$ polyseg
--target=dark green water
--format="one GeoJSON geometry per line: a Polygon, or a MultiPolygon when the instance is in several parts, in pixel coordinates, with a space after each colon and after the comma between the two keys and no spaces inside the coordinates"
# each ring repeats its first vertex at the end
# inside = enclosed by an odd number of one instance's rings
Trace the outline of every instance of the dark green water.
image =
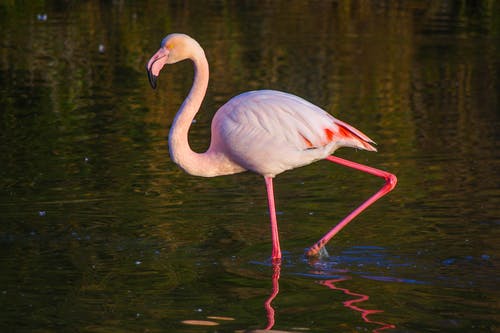
{"type": "Polygon", "coordinates": [[[5,332],[237,332],[265,329],[274,320],[274,330],[301,332],[496,332],[500,331],[499,301],[500,154],[499,150],[500,4],[495,1],[449,1],[222,2],[96,1],[4,1],[0,3],[0,278],[0,331],[5,332]],[[234,95],[247,90],[267,88],[289,91],[309,100],[365,132],[378,143],[378,154],[344,149],[337,155],[396,173],[400,182],[395,190],[367,210],[328,244],[329,257],[316,262],[303,259],[303,250],[381,185],[380,180],[324,161],[280,175],[275,183],[284,261],[278,273],[269,264],[271,245],[264,184],[260,176],[248,173],[210,179],[188,176],[169,160],[167,140],[169,124],[192,84],[192,68],[188,62],[169,67],[160,77],[158,91],[150,90],[144,67],[163,37],[172,31],[191,34],[205,49],[211,68],[211,80],[204,106],[189,134],[193,147],[200,151],[208,146],[210,121],[216,109],[234,95]]]}

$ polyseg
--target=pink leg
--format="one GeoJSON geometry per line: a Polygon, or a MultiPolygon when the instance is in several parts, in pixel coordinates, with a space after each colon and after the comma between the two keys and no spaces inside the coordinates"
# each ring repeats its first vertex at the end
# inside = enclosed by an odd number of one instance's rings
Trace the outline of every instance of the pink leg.
{"type": "Polygon", "coordinates": [[[374,168],[350,161],[332,155],[326,158],[326,159],[332,162],[336,163],[362,171],[366,172],[385,179],[386,183],[377,192],[348,215],[339,223],[327,233],[317,242],[312,247],[307,250],[306,254],[310,256],[318,255],[321,248],[335,235],[358,215],[377,200],[389,192],[396,186],[397,180],[396,176],[390,173],[374,168]]]}
{"type": "Polygon", "coordinates": [[[272,250],[272,257],[273,261],[279,261],[281,258],[281,253],[279,239],[277,221],[275,207],[273,185],[273,178],[269,177],[265,177],[266,186],[268,199],[269,212],[271,220],[271,229],[273,249],[272,250]]]}

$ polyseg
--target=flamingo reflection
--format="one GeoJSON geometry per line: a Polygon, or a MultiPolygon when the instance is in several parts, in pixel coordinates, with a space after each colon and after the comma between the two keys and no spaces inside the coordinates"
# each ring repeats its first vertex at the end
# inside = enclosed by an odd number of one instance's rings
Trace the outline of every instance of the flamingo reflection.
{"type": "Polygon", "coordinates": [[[266,328],[264,329],[269,330],[274,326],[275,322],[274,314],[275,314],[274,308],[271,305],[272,302],[278,294],[279,292],[280,265],[279,264],[275,264],[274,266],[273,264],[272,286],[272,292],[269,298],[265,301],[264,306],[266,310],[267,314],[268,324],[266,328]]]}
{"type": "MultiPolygon", "coordinates": [[[[320,281],[319,284],[323,285],[333,290],[342,291],[344,294],[355,297],[355,298],[343,302],[343,305],[347,308],[361,313],[361,318],[367,323],[378,325],[378,327],[372,330],[373,333],[377,333],[389,329],[394,329],[396,325],[370,319],[369,316],[375,314],[383,312],[382,310],[373,310],[365,309],[359,306],[359,303],[369,300],[369,296],[361,293],[354,292],[346,288],[339,287],[335,284],[351,279],[351,277],[346,276],[336,279],[332,279],[320,281]]],[[[279,292],[280,265],[278,264],[273,265],[272,286],[272,291],[270,295],[264,303],[267,314],[268,324],[265,330],[271,330],[275,323],[275,311],[272,305],[272,301],[275,299],[279,292]]]]}
{"type": "Polygon", "coordinates": [[[342,278],[320,281],[319,283],[326,286],[331,289],[341,291],[345,294],[352,296],[357,298],[342,302],[345,307],[361,313],[361,317],[366,323],[375,324],[381,326],[371,331],[374,333],[380,332],[387,329],[394,329],[395,325],[379,321],[371,320],[369,317],[370,315],[383,312],[383,310],[371,310],[362,308],[357,305],[358,304],[369,300],[369,296],[364,294],[358,293],[353,292],[346,288],[343,288],[336,286],[336,283],[344,281],[351,279],[350,277],[340,277],[342,278]]]}

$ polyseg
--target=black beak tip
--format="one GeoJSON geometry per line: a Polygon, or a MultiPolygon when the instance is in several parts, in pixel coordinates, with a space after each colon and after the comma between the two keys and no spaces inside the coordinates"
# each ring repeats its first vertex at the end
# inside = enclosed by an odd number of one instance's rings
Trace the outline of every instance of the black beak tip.
{"type": "Polygon", "coordinates": [[[152,88],[155,89],[156,89],[157,85],[157,76],[153,75],[151,71],[148,68],[147,71],[149,82],[152,88]]]}

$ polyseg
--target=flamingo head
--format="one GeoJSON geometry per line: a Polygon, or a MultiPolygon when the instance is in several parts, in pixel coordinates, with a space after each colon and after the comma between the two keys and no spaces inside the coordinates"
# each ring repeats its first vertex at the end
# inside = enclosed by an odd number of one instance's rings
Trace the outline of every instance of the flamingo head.
{"type": "Polygon", "coordinates": [[[160,48],[151,58],[146,65],[149,81],[153,89],[155,89],[157,85],[157,79],[161,70],[165,64],[171,64],[190,58],[192,59],[195,51],[199,51],[203,52],[200,45],[192,38],[184,34],[173,33],[175,34],[170,34],[163,39],[160,48]]]}

